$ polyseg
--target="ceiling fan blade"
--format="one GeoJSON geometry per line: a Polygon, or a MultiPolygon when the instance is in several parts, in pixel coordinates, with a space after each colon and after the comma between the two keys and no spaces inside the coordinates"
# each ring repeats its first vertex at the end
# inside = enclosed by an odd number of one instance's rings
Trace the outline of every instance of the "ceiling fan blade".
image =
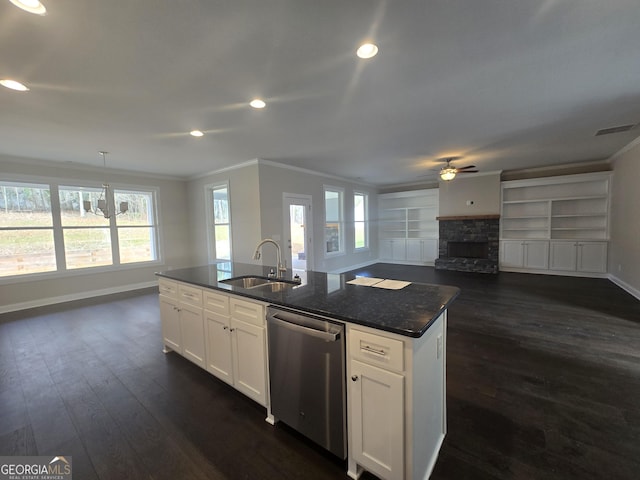
{"type": "Polygon", "coordinates": [[[477,173],[480,171],[478,170],[458,170],[457,173],[477,173]]]}
{"type": "Polygon", "coordinates": [[[457,170],[461,171],[463,170],[474,169],[477,167],[473,165],[467,165],[469,166],[462,167],[458,167],[457,170]]]}

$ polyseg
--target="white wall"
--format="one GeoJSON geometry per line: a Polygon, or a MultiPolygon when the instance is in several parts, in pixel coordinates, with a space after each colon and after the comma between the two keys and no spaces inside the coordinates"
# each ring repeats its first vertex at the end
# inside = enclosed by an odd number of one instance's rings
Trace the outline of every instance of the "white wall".
{"type": "Polygon", "coordinates": [[[500,172],[490,174],[460,174],[453,180],[448,182],[440,181],[439,188],[439,216],[462,216],[500,214],[500,172]],[[468,200],[473,201],[473,205],[465,205],[468,200]]]}
{"type": "Polygon", "coordinates": [[[8,311],[94,296],[98,294],[114,293],[153,284],[157,281],[154,272],[187,265],[191,263],[188,232],[186,181],[157,177],[143,176],[135,173],[110,170],[99,169],[0,155],[0,178],[41,180],[102,182],[108,174],[107,180],[114,186],[149,186],[158,188],[159,232],[163,259],[161,263],[142,267],[128,266],[120,270],[98,273],[86,271],[36,277],[26,276],[0,286],[0,312],[8,311]]]}
{"type": "MultiPolygon", "coordinates": [[[[311,195],[312,199],[314,247],[314,271],[335,271],[374,261],[377,257],[378,247],[378,236],[377,227],[374,220],[377,216],[377,189],[321,175],[279,166],[269,162],[260,161],[259,166],[260,196],[260,206],[263,238],[270,237],[276,234],[282,236],[283,228],[283,193],[311,195]],[[344,188],[345,254],[327,258],[324,254],[324,185],[344,188]],[[354,252],[353,205],[353,191],[369,193],[370,233],[370,250],[362,252],[354,252]]],[[[275,263],[275,258],[268,257],[265,249],[265,263],[275,263]]]]}
{"type": "Polygon", "coordinates": [[[612,188],[611,225],[609,251],[609,271],[615,281],[640,298],[640,190],[638,186],[640,182],[640,141],[631,149],[614,159],[613,164],[614,170],[612,188]]]}
{"type": "Polygon", "coordinates": [[[208,247],[206,197],[206,186],[225,182],[229,183],[232,231],[232,253],[234,261],[251,264],[255,246],[261,238],[260,195],[260,187],[258,177],[258,166],[256,161],[238,167],[221,171],[190,181],[188,185],[188,195],[191,235],[191,247],[195,265],[205,265],[209,263],[208,252],[208,247]]]}

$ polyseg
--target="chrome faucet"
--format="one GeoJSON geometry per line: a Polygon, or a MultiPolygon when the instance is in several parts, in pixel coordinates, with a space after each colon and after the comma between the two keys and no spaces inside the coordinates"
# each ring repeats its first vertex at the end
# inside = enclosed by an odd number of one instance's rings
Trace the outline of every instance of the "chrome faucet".
{"type": "Polygon", "coordinates": [[[279,244],[275,241],[271,239],[264,239],[259,242],[256,248],[253,258],[255,260],[259,260],[261,256],[260,250],[263,245],[267,243],[271,243],[275,246],[277,253],[277,261],[278,277],[282,276],[286,271],[286,266],[282,262],[281,254],[281,250],[279,244]]]}

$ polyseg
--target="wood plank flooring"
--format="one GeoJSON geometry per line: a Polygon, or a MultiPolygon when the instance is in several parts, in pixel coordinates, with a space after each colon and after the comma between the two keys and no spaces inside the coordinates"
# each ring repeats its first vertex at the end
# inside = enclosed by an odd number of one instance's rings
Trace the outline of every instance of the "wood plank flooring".
{"type": "MultiPolygon", "coordinates": [[[[271,426],[264,421],[264,409],[176,354],[162,354],[157,294],[143,293],[0,315],[0,455],[72,455],[75,479],[347,479],[344,464],[283,425],[271,426]]],[[[640,477],[640,302],[606,280],[503,273],[498,276],[436,271],[432,268],[379,264],[357,271],[378,277],[457,285],[463,292],[450,310],[448,338],[448,431],[432,480],[488,479],[607,479],[634,480],[640,477]]]]}

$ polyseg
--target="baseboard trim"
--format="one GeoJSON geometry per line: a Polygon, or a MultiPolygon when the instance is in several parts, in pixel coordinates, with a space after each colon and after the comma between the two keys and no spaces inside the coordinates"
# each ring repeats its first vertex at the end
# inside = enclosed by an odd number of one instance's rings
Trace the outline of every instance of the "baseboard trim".
{"type": "Polygon", "coordinates": [[[608,275],[609,280],[621,288],[626,291],[640,301],[640,291],[627,283],[618,278],[612,274],[608,275]]]}
{"type": "Polygon", "coordinates": [[[380,262],[377,259],[373,260],[359,264],[349,266],[327,272],[328,273],[335,274],[339,274],[344,273],[349,271],[366,267],[380,262]]]}
{"type": "Polygon", "coordinates": [[[102,296],[143,289],[157,286],[157,281],[153,281],[124,285],[104,289],[88,291],[54,297],[43,298],[31,301],[0,306],[0,314],[35,308],[57,304],[87,299],[102,296]]]}

